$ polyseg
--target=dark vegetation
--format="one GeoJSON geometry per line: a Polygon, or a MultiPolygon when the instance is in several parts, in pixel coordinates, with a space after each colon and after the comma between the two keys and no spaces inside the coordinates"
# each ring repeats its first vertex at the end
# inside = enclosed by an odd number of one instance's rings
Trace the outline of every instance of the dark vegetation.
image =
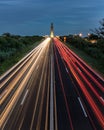
{"type": "MultiPolygon", "coordinates": [[[[104,19],[100,22],[101,26],[100,28],[99,26],[99,28],[92,31],[92,35],[91,33],[88,37],[83,37],[85,38],[78,36],[80,35],[73,35],[65,36],[61,36],[61,40],[64,41],[64,37],[66,37],[66,41],[67,45],[72,46],[78,50],[80,50],[84,52],[87,56],[92,58],[93,59],[92,62],[95,61],[94,65],[93,63],[90,64],[93,64],[94,67],[96,69],[102,73],[104,74],[104,19]]],[[[85,61],[86,59],[88,57],[85,57],[85,61]]]]}
{"type": "Polygon", "coordinates": [[[8,69],[17,62],[27,53],[31,50],[38,44],[37,41],[39,41],[43,39],[43,37],[39,36],[26,36],[12,35],[9,33],[5,33],[1,36],[0,37],[0,75],[8,69]]]}
{"type": "Polygon", "coordinates": [[[97,38],[104,38],[104,17],[100,22],[100,27],[98,28],[93,29],[95,30],[91,30],[93,33],[94,34],[97,36],[99,37],[97,38]]]}

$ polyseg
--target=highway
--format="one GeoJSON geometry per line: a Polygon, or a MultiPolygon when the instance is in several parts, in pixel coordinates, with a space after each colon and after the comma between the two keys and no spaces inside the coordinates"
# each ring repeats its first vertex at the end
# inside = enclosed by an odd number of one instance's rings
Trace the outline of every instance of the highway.
{"type": "Polygon", "coordinates": [[[60,40],[56,38],[52,38],[48,37],[43,41],[35,48],[21,60],[3,75],[0,78],[0,87],[1,91],[0,98],[0,126],[1,130],[103,130],[104,128],[104,79],[101,77],[80,58],[64,44],[60,40]]]}

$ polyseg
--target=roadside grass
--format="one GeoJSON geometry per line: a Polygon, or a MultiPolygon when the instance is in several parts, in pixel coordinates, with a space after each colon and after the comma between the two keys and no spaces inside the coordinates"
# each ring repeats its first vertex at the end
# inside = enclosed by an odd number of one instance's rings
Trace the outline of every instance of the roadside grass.
{"type": "Polygon", "coordinates": [[[100,74],[98,75],[102,75],[100,76],[104,77],[104,63],[103,63],[98,59],[96,59],[87,54],[83,51],[74,47],[74,46],[67,44],[66,45],[74,52],[81,58],[92,68],[98,73],[100,74]]]}
{"type": "Polygon", "coordinates": [[[2,75],[4,73],[14,65],[20,60],[34,48],[41,42],[38,42],[40,41],[36,42],[35,43],[25,47],[24,49],[20,50],[14,55],[8,58],[3,62],[0,64],[0,75],[2,75]]]}

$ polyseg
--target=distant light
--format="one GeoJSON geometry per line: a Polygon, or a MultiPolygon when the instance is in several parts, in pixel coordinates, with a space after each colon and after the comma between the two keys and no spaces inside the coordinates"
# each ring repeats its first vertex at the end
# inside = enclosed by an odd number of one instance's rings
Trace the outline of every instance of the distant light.
{"type": "Polygon", "coordinates": [[[53,23],[51,23],[50,32],[50,37],[53,38],[54,36],[54,28],[53,23]]]}
{"type": "Polygon", "coordinates": [[[83,34],[81,33],[79,35],[81,38],[83,34]]]}
{"type": "Polygon", "coordinates": [[[92,44],[97,43],[97,40],[90,40],[90,41],[92,44]]]}
{"type": "Polygon", "coordinates": [[[50,36],[52,39],[54,36],[54,34],[52,32],[50,36]]]}
{"type": "Polygon", "coordinates": [[[89,36],[92,34],[88,33],[88,37],[89,36]]]}
{"type": "Polygon", "coordinates": [[[57,37],[59,40],[60,38],[60,36],[54,36],[57,37]]]}
{"type": "Polygon", "coordinates": [[[66,43],[66,37],[64,37],[64,43],[66,43]]]}

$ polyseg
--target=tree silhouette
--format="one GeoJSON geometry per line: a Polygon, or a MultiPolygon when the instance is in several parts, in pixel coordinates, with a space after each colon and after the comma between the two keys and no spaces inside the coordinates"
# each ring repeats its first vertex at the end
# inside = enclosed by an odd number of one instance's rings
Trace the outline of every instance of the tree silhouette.
{"type": "Polygon", "coordinates": [[[100,22],[100,27],[97,29],[96,27],[95,30],[91,30],[92,32],[100,38],[104,38],[104,17],[100,22]]]}

